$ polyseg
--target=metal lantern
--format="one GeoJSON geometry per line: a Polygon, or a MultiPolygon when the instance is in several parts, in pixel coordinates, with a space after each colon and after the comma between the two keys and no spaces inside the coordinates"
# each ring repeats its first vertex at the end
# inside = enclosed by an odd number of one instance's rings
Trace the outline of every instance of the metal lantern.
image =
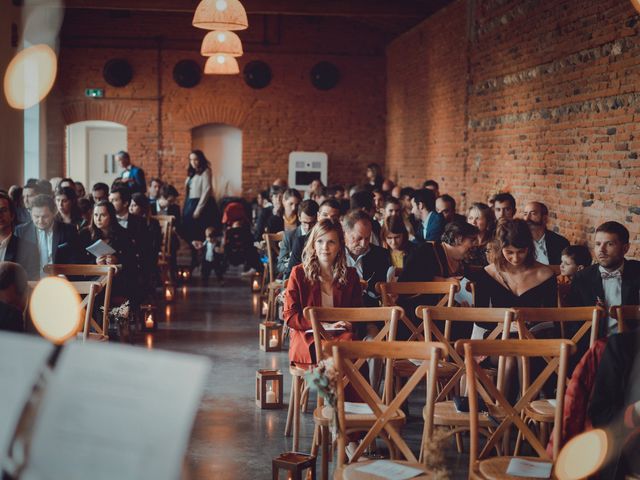
{"type": "Polygon", "coordinates": [[[155,306],[148,304],[140,305],[140,309],[142,321],[142,331],[150,332],[157,330],[157,326],[158,322],[157,316],[155,312],[156,308],[155,306]]]}
{"type": "Polygon", "coordinates": [[[280,351],[282,348],[282,335],[283,325],[275,322],[266,321],[259,323],[259,344],[260,350],[267,352],[276,351],[280,351]]]}
{"type": "Polygon", "coordinates": [[[172,302],[175,298],[175,286],[170,282],[166,282],[164,286],[164,297],[166,302],[172,302]]]}
{"type": "Polygon", "coordinates": [[[263,409],[280,409],[283,405],[283,376],[281,370],[259,369],[256,374],[256,405],[263,409]]]}

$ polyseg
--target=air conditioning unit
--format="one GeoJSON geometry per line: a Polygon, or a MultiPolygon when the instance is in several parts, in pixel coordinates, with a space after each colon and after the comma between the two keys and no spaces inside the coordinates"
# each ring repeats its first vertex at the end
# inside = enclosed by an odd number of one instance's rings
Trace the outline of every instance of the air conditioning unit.
{"type": "Polygon", "coordinates": [[[307,191],[310,185],[313,180],[319,180],[325,185],[327,185],[328,177],[328,157],[326,153],[322,152],[291,152],[289,156],[289,166],[288,183],[291,188],[295,188],[302,191],[307,191]]]}

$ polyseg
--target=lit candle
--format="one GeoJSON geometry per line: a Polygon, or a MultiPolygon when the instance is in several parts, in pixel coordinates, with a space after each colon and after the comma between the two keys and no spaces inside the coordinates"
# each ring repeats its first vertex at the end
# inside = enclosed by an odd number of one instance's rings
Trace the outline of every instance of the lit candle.
{"type": "Polygon", "coordinates": [[[165,289],[165,297],[167,301],[172,301],[173,299],[173,292],[170,286],[165,289]]]}
{"type": "Polygon", "coordinates": [[[145,326],[148,328],[153,328],[154,324],[154,322],[152,314],[150,313],[146,319],[145,322],[145,326]]]}
{"type": "Polygon", "coordinates": [[[253,287],[252,285],[253,291],[258,291],[260,289],[260,285],[257,279],[254,279],[253,282],[253,287]]]}
{"type": "Polygon", "coordinates": [[[278,341],[277,334],[276,334],[272,336],[269,341],[269,347],[272,348],[276,348],[278,345],[278,341]]]}
{"type": "Polygon", "coordinates": [[[276,403],[276,395],[272,388],[272,386],[270,383],[269,388],[269,389],[266,394],[266,403],[276,403]]]}

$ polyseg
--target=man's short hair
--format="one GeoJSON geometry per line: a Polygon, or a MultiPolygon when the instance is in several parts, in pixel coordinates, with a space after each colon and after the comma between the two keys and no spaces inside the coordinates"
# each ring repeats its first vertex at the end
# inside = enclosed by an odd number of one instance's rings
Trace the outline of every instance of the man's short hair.
{"type": "Polygon", "coordinates": [[[388,205],[400,205],[401,203],[399,199],[392,196],[387,196],[385,200],[384,205],[385,209],[388,205]]]}
{"type": "Polygon", "coordinates": [[[549,213],[548,208],[544,203],[537,201],[532,201],[534,202],[530,202],[530,203],[535,205],[539,207],[537,208],[540,208],[541,214],[544,216],[548,216],[549,213]]]}
{"type": "Polygon", "coordinates": [[[455,199],[451,196],[447,194],[444,194],[439,197],[442,201],[443,201],[451,205],[452,208],[455,212],[456,208],[456,203],[455,199]]]}
{"type": "Polygon", "coordinates": [[[92,191],[102,191],[106,193],[107,195],[109,192],[109,187],[106,183],[100,182],[96,183],[95,183],[92,188],[92,191]]]}
{"type": "Polygon", "coordinates": [[[14,203],[9,195],[5,192],[0,192],[0,199],[3,199],[7,201],[9,210],[14,222],[16,221],[17,214],[16,207],[15,203],[14,203]]]}
{"type": "Polygon", "coordinates": [[[327,206],[334,209],[340,210],[341,206],[339,201],[337,199],[333,198],[329,198],[325,200],[320,204],[320,208],[327,206]]]}
{"type": "Polygon", "coordinates": [[[319,204],[315,201],[310,199],[306,199],[300,203],[298,208],[299,214],[303,213],[311,217],[317,217],[319,208],[319,204]]]}
{"type": "Polygon", "coordinates": [[[516,207],[516,201],[514,197],[509,193],[507,192],[503,192],[505,193],[499,193],[495,195],[494,200],[494,204],[499,202],[502,203],[508,202],[515,211],[516,207]]]}
{"type": "Polygon", "coordinates": [[[327,194],[330,196],[334,196],[339,192],[344,192],[345,190],[344,186],[340,185],[333,185],[327,188],[327,194]]]}
{"type": "Polygon", "coordinates": [[[283,195],[283,199],[287,199],[293,197],[297,198],[298,200],[302,200],[302,196],[299,190],[293,188],[289,188],[284,191],[283,195]]]}
{"type": "Polygon", "coordinates": [[[629,244],[629,232],[627,228],[623,225],[618,222],[613,221],[609,221],[604,223],[597,227],[596,233],[601,232],[613,234],[616,234],[618,238],[622,244],[629,244]]]}
{"type": "Polygon", "coordinates": [[[414,195],[416,190],[414,188],[410,187],[405,187],[400,190],[400,197],[401,199],[408,195],[409,198],[413,198],[414,195]]]}
{"type": "Polygon", "coordinates": [[[369,212],[373,207],[373,194],[369,191],[358,191],[351,196],[350,201],[350,209],[363,209],[369,212]]]}
{"type": "Polygon", "coordinates": [[[343,229],[346,231],[352,231],[357,223],[362,221],[367,223],[371,226],[373,225],[371,217],[365,212],[360,209],[352,209],[344,216],[343,221],[343,229]]]}
{"type": "Polygon", "coordinates": [[[464,221],[457,221],[457,220],[447,224],[441,238],[442,242],[453,246],[457,245],[467,238],[475,239],[477,236],[479,231],[477,227],[464,221]]]}
{"type": "Polygon", "coordinates": [[[48,207],[52,213],[58,212],[57,211],[54,199],[51,196],[43,194],[39,194],[33,199],[31,204],[32,208],[37,207],[48,207]]]}
{"type": "Polygon", "coordinates": [[[125,158],[130,161],[130,156],[128,152],[124,151],[120,150],[122,151],[117,152],[116,157],[121,157],[125,158]]]}
{"type": "Polygon", "coordinates": [[[159,196],[163,198],[168,198],[172,196],[174,197],[178,197],[179,193],[176,188],[172,185],[168,184],[164,184],[160,189],[159,192],[159,196]]]}
{"type": "Polygon", "coordinates": [[[0,262],[0,291],[4,291],[14,285],[16,289],[16,293],[20,296],[22,296],[26,293],[28,286],[28,278],[25,269],[20,265],[16,263],[8,261],[0,262]]]}
{"type": "Polygon", "coordinates": [[[588,247],[584,245],[570,245],[563,250],[561,254],[562,256],[566,256],[572,259],[578,266],[582,266],[586,267],[591,265],[593,261],[591,253],[588,247]]]}
{"type": "Polygon", "coordinates": [[[414,193],[413,199],[417,205],[418,204],[422,203],[428,211],[435,211],[435,202],[436,198],[435,194],[432,190],[425,188],[418,190],[414,193]]]}
{"type": "Polygon", "coordinates": [[[432,179],[428,179],[430,180],[426,180],[423,184],[423,188],[433,187],[435,190],[439,190],[439,186],[438,182],[432,179]]]}
{"type": "Polygon", "coordinates": [[[120,194],[120,197],[122,201],[126,203],[130,203],[132,194],[130,189],[126,186],[122,185],[117,185],[113,187],[112,186],[111,193],[113,194],[117,193],[120,194]]]}

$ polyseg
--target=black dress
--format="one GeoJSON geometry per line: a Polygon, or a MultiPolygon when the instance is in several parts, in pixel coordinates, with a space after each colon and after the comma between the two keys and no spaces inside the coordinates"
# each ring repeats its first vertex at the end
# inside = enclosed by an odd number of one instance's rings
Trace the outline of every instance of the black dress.
{"type": "Polygon", "coordinates": [[[511,308],[524,308],[547,307],[553,308],[557,307],[557,281],[555,276],[551,276],[550,278],[536,286],[524,292],[520,295],[517,295],[487,273],[485,269],[480,269],[466,272],[468,277],[475,285],[476,291],[475,306],[480,307],[511,308]]]}

